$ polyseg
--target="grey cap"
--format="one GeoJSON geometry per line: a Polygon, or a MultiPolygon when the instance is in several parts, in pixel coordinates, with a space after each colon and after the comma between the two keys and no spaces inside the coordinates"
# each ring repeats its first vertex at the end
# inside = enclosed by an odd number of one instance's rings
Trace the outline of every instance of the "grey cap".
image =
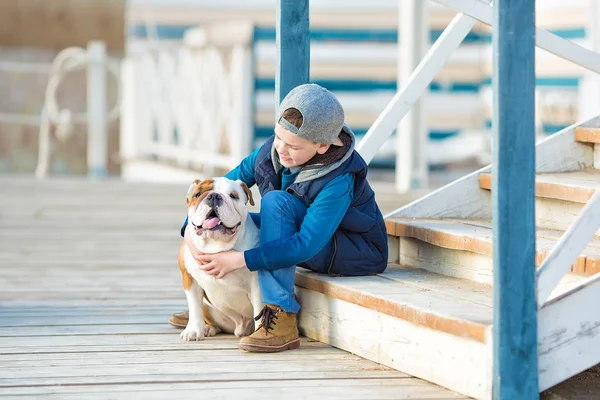
{"type": "Polygon", "coordinates": [[[317,84],[305,84],[296,87],[290,91],[281,103],[278,110],[276,121],[281,125],[293,133],[301,137],[316,143],[331,144],[338,146],[342,146],[343,144],[339,137],[339,135],[344,125],[344,112],[342,107],[338,100],[331,92],[317,84]],[[302,114],[303,120],[302,126],[298,128],[283,118],[282,117],[283,112],[290,108],[295,108],[302,114]]]}

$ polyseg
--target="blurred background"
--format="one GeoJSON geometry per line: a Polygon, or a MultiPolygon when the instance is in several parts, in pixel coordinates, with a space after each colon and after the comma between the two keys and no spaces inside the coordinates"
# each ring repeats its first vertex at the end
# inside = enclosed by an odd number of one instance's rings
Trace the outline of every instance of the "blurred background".
{"type": "MultiPolygon", "coordinates": [[[[43,176],[86,175],[169,181],[225,172],[272,134],[275,108],[276,36],[276,0],[3,0],[0,9],[0,173],[36,174],[43,176]]],[[[311,0],[310,5],[311,47],[310,79],[335,92],[346,110],[347,122],[360,139],[396,93],[402,64],[400,28],[402,0],[311,0]]],[[[478,23],[434,80],[422,101],[425,143],[422,151],[429,175],[422,184],[429,187],[437,176],[440,183],[489,163],[491,152],[491,83],[492,67],[491,28],[478,23]]],[[[587,116],[581,106],[587,104],[586,73],[582,68],[538,49],[536,64],[536,135],[541,139],[587,116]]],[[[589,34],[591,0],[537,0],[537,25],[570,40],[590,47],[589,34]]],[[[455,12],[430,1],[425,1],[426,50],[455,16],[455,12]]],[[[372,163],[372,169],[386,177],[394,173],[398,145],[394,134],[372,163]]]]}

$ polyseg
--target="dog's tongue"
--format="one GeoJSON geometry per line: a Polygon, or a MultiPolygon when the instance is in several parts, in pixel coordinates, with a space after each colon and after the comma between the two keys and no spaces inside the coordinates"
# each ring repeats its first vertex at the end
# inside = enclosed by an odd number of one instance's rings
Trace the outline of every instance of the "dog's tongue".
{"type": "Polygon", "coordinates": [[[207,219],[203,222],[202,227],[202,228],[207,229],[212,229],[219,224],[220,221],[218,217],[214,217],[214,218],[207,219]]]}

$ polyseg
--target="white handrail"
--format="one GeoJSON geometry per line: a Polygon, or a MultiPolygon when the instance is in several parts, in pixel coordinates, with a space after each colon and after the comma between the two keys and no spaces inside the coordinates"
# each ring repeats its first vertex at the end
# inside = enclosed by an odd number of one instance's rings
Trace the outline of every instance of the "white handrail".
{"type": "MultiPolygon", "coordinates": [[[[535,36],[536,46],[594,72],[600,73],[600,54],[585,48],[573,42],[560,37],[544,29],[536,28],[535,36]]],[[[481,0],[433,0],[439,3],[455,10],[469,15],[483,23],[493,26],[493,6],[486,3],[481,0]]]]}
{"type": "Polygon", "coordinates": [[[411,109],[416,101],[424,92],[455,49],[461,44],[476,22],[474,18],[464,14],[459,14],[452,21],[424,57],[411,76],[403,90],[397,93],[368,131],[365,136],[357,146],[357,150],[368,164],[371,161],[401,120],[411,109]]]}
{"type": "Polygon", "coordinates": [[[537,272],[537,289],[538,307],[542,306],[556,286],[569,270],[583,250],[594,236],[595,232],[600,228],[600,190],[597,190],[584,207],[580,213],[549,254],[537,272]]]}

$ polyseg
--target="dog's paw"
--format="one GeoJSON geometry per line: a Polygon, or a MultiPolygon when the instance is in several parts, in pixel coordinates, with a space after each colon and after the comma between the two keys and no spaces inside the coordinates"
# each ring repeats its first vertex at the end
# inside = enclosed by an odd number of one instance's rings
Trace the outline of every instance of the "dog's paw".
{"type": "Polygon", "coordinates": [[[180,333],[180,338],[185,341],[198,341],[204,339],[207,326],[204,326],[204,324],[196,326],[192,326],[190,324],[180,333]]]}
{"type": "Polygon", "coordinates": [[[207,337],[213,337],[220,331],[214,326],[206,324],[204,328],[204,336],[207,337]]]}

